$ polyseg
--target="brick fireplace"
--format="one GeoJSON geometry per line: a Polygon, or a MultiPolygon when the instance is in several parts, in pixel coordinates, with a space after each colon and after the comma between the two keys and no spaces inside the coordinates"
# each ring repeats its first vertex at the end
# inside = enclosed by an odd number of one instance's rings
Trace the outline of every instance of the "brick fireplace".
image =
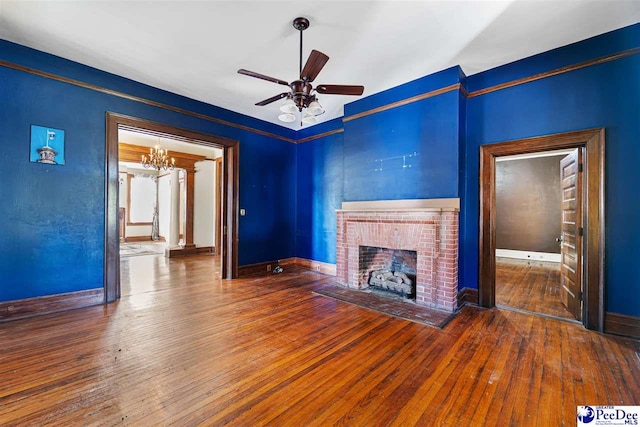
{"type": "Polygon", "coordinates": [[[418,304],[453,312],[457,307],[458,245],[458,207],[416,207],[416,201],[410,201],[409,208],[405,208],[394,202],[354,202],[343,204],[343,209],[337,211],[337,280],[339,284],[358,289],[362,289],[368,286],[363,275],[368,274],[360,270],[360,260],[361,246],[384,248],[391,250],[415,251],[417,256],[416,269],[415,297],[418,304]]]}

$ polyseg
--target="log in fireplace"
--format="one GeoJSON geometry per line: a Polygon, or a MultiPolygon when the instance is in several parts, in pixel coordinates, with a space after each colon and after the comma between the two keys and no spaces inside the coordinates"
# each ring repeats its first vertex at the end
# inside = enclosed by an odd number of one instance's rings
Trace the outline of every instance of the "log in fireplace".
{"type": "Polygon", "coordinates": [[[416,252],[415,301],[419,304],[452,312],[457,308],[458,266],[458,207],[415,207],[405,208],[397,206],[378,208],[375,203],[363,207],[358,205],[337,211],[337,280],[339,284],[358,289],[362,289],[368,286],[369,277],[360,270],[360,247],[364,246],[416,252]]]}
{"type": "Polygon", "coordinates": [[[417,251],[412,251],[366,246],[359,246],[359,268],[360,278],[359,286],[362,290],[367,287],[371,287],[381,291],[396,294],[409,299],[415,299],[415,284],[417,261],[417,251]]]}

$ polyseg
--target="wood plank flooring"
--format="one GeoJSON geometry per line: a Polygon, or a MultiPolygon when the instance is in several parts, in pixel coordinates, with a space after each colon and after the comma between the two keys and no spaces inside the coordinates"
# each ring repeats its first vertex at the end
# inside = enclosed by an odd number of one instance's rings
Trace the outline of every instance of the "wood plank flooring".
{"type": "Polygon", "coordinates": [[[221,259],[220,255],[206,254],[200,255],[198,264],[177,262],[172,264],[162,255],[141,256],[121,258],[120,268],[121,272],[121,296],[127,296],[151,292],[176,287],[182,287],[203,280],[212,280],[221,278],[221,259]]]}
{"type": "Polygon", "coordinates": [[[170,259],[155,257],[141,275],[129,264],[131,278],[153,276],[153,286],[128,285],[133,291],[116,303],[0,324],[0,425],[26,425],[147,425],[328,426],[492,425],[543,426],[576,425],[576,405],[631,405],[640,403],[640,342],[591,332],[578,325],[515,312],[466,307],[442,330],[389,316],[314,294],[313,289],[333,281],[332,277],[290,267],[283,274],[229,281],[216,279],[216,257],[196,256],[170,259]]]}
{"type": "Polygon", "coordinates": [[[560,274],[560,267],[557,263],[505,258],[497,257],[496,262],[496,305],[567,319],[576,320],[573,316],[563,305],[560,298],[561,279],[560,274]]]}
{"type": "Polygon", "coordinates": [[[429,308],[422,305],[418,305],[414,300],[405,299],[398,295],[390,293],[384,296],[384,291],[372,291],[371,288],[364,290],[357,290],[334,284],[330,284],[320,287],[316,287],[315,292],[321,295],[349,303],[396,317],[441,328],[457,314],[438,309],[429,308]]]}

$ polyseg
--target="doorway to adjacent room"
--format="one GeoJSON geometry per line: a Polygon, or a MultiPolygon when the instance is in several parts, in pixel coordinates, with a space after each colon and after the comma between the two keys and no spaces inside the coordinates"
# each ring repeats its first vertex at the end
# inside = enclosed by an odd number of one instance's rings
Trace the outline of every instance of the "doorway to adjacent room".
{"type": "MultiPolygon", "coordinates": [[[[107,208],[105,235],[105,300],[110,303],[120,297],[122,290],[121,272],[120,243],[129,239],[159,244],[165,240],[164,253],[167,257],[193,255],[204,252],[219,256],[218,264],[221,278],[237,278],[238,148],[237,141],[136,118],[107,112],[106,200],[107,208]],[[128,203],[120,203],[123,168],[127,169],[125,180],[129,190],[133,187],[131,181],[136,178],[136,173],[128,174],[129,168],[135,169],[140,167],[144,170],[139,175],[141,186],[156,191],[139,191],[135,194],[148,201],[136,210],[131,207],[131,192],[127,191],[128,203]],[[170,150],[166,157],[168,168],[154,168],[156,173],[145,172],[143,163],[147,163],[159,150],[170,150]],[[137,144],[119,143],[122,135],[139,138],[137,144]],[[163,192],[160,187],[172,188],[163,192]],[[218,207],[213,206],[217,197],[218,207]]],[[[162,267],[154,264],[144,270],[148,273],[154,268],[161,274],[162,267]]],[[[145,257],[141,256],[127,258],[151,258],[168,262],[163,256],[145,257]]],[[[162,156],[167,152],[158,152],[162,156]]]]}
{"type": "Polygon", "coordinates": [[[496,306],[536,313],[568,320],[581,320],[579,293],[572,284],[580,285],[579,281],[562,274],[562,260],[564,255],[565,270],[575,272],[576,257],[567,251],[575,248],[575,236],[571,236],[575,209],[576,193],[576,171],[566,159],[575,159],[580,148],[509,156],[496,157],[496,306]]]}
{"type": "Polygon", "coordinates": [[[179,140],[167,136],[161,137],[130,130],[119,130],[119,220],[120,264],[122,296],[146,291],[163,280],[157,269],[167,262],[152,257],[169,257],[204,254],[212,258],[219,279],[220,275],[221,231],[221,182],[218,169],[222,167],[222,149],[179,140]],[[193,179],[188,179],[189,174],[195,175],[193,179]],[[154,156],[153,152],[162,153],[154,156]],[[190,203],[194,208],[188,209],[190,203]]]}
{"type": "MultiPolygon", "coordinates": [[[[479,303],[485,307],[505,305],[519,309],[567,319],[574,319],[584,324],[587,328],[603,331],[603,303],[604,284],[603,275],[604,221],[604,129],[592,129],[487,145],[480,147],[480,266],[479,303]],[[560,202],[560,234],[556,237],[559,251],[541,252],[517,248],[510,251],[525,252],[522,260],[504,257],[513,254],[498,246],[505,246],[504,229],[499,228],[500,224],[513,220],[511,235],[527,235],[527,229],[536,228],[528,237],[542,242],[542,247],[551,247],[550,237],[541,238],[543,231],[550,236],[557,233],[558,227],[545,224],[545,215],[536,219],[510,218],[509,203],[519,205],[523,202],[497,202],[501,199],[499,181],[505,182],[505,176],[499,176],[501,160],[518,159],[512,156],[524,156],[551,152],[562,153],[559,168],[560,193],[557,198],[560,202]],[[532,226],[532,221],[542,221],[537,227],[532,226]],[[534,285],[529,284],[529,279],[533,279],[534,285]],[[545,294],[554,294],[545,299],[545,294]]],[[[536,200],[526,210],[544,211],[541,200],[536,200]]],[[[536,189],[530,186],[526,191],[535,193],[536,189]]]]}

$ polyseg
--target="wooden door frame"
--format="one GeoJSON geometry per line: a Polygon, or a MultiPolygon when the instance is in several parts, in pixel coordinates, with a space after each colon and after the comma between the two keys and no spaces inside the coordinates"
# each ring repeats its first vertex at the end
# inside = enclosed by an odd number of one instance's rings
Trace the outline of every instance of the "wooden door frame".
{"type": "Polygon", "coordinates": [[[480,249],[479,264],[479,306],[491,308],[495,306],[495,289],[496,213],[495,166],[497,157],[581,147],[584,151],[583,204],[583,273],[583,324],[589,329],[603,331],[604,307],[604,271],[605,221],[604,213],[605,135],[604,128],[584,130],[522,139],[480,146],[480,178],[479,245],[480,249]]]}
{"type": "Polygon", "coordinates": [[[222,227],[221,223],[222,187],[222,179],[223,159],[218,157],[215,161],[216,187],[214,190],[215,204],[214,225],[214,241],[215,243],[214,252],[217,256],[221,254],[221,246],[222,227]]]}
{"type": "Polygon", "coordinates": [[[105,236],[104,287],[105,303],[112,302],[120,297],[120,266],[118,220],[119,196],[118,173],[118,130],[132,130],[162,137],[169,137],[187,142],[223,149],[223,177],[224,199],[222,215],[223,226],[227,231],[222,240],[222,278],[229,279],[238,277],[238,240],[239,184],[239,141],[218,136],[176,127],[161,123],[115,113],[107,112],[106,117],[105,191],[105,236]]]}

